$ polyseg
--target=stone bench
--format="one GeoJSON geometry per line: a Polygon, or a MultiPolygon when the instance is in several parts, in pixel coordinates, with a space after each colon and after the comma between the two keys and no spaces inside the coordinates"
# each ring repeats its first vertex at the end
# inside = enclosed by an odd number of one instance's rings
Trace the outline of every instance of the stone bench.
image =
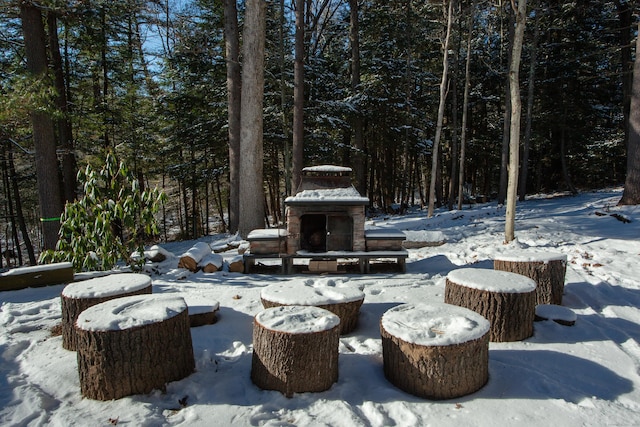
{"type": "Polygon", "coordinates": [[[564,289],[567,258],[565,254],[544,252],[521,251],[499,254],[494,260],[494,269],[499,270],[512,272],[526,276],[534,280],[537,284],[536,293],[536,304],[552,304],[561,305],[564,289]]]}
{"type": "Polygon", "coordinates": [[[91,306],[113,299],[128,296],[152,293],[152,281],[148,275],[135,273],[122,273],[99,277],[69,284],[65,287],[61,294],[62,328],[63,348],[68,350],[75,351],[77,346],[76,339],[75,323],[80,313],[91,306]]]}
{"type": "Polygon", "coordinates": [[[255,316],[253,327],[253,351],[251,371],[251,379],[254,384],[262,389],[279,391],[289,398],[293,393],[326,391],[338,380],[338,366],[340,319],[331,312],[317,307],[307,306],[280,306],[266,309],[255,316]]]}
{"type": "Polygon", "coordinates": [[[304,306],[313,306],[325,309],[337,315],[340,319],[340,334],[346,334],[352,332],[357,326],[360,308],[364,302],[365,294],[360,289],[353,287],[346,287],[314,285],[312,281],[301,282],[297,281],[279,283],[268,286],[261,291],[261,300],[264,308],[299,305],[304,306]]]}
{"type": "Polygon", "coordinates": [[[490,341],[494,342],[517,341],[530,337],[533,333],[533,323],[535,315],[536,289],[536,283],[530,278],[514,273],[502,271],[477,268],[463,268],[449,272],[446,278],[444,302],[471,309],[489,320],[491,326],[490,341]]]}
{"type": "Polygon", "coordinates": [[[462,396],[476,391],[485,385],[488,379],[489,336],[490,326],[489,321],[477,313],[461,307],[441,303],[437,304],[404,304],[394,307],[383,314],[380,323],[380,331],[382,339],[383,363],[385,377],[398,388],[417,396],[430,399],[447,399],[462,396]]]}
{"type": "Polygon", "coordinates": [[[111,400],[134,394],[148,393],[155,389],[165,390],[167,382],[179,380],[191,374],[195,367],[187,307],[183,298],[171,296],[137,295],[114,299],[92,306],[81,313],[76,321],[78,370],[80,379],[81,394],[85,397],[98,400],[111,400]]]}

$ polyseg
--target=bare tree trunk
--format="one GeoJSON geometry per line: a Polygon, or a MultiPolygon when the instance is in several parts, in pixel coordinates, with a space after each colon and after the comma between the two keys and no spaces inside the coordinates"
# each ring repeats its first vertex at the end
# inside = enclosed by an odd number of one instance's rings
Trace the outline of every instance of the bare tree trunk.
{"type": "MultiPolygon", "coordinates": [[[[627,150],[627,170],[623,194],[621,199],[618,204],[621,205],[635,205],[640,204],[640,56],[636,55],[633,73],[633,80],[630,109],[629,124],[629,140],[627,150]]],[[[636,37],[636,52],[640,52],[640,37],[636,37]]]]}
{"type": "Polygon", "coordinates": [[[228,225],[230,233],[235,233],[238,229],[239,207],[240,169],[240,119],[241,97],[241,75],[239,59],[239,38],[236,0],[224,0],[224,20],[227,78],[228,114],[229,163],[229,220],[228,225]]]}
{"type": "MultiPolygon", "coordinates": [[[[449,0],[447,16],[447,23],[446,34],[443,49],[443,69],[440,87],[440,98],[437,121],[436,132],[433,144],[432,153],[432,162],[430,186],[428,206],[428,218],[433,216],[436,193],[436,183],[438,166],[439,150],[439,146],[442,130],[447,92],[448,72],[448,57],[449,41],[452,27],[453,11],[453,0],[449,0]]],[[[445,5],[443,0],[443,6],[445,5]]]]}
{"type": "Polygon", "coordinates": [[[469,23],[467,43],[467,56],[465,64],[465,80],[463,100],[463,108],[461,130],[460,155],[458,186],[458,200],[457,209],[462,210],[463,199],[464,181],[465,179],[464,172],[466,148],[468,112],[469,100],[470,79],[471,45],[473,29],[473,13],[475,6],[475,0],[472,3],[469,15],[469,23]]]}
{"type": "MultiPolygon", "coordinates": [[[[366,176],[363,133],[364,127],[363,119],[359,111],[355,113],[353,125],[354,132],[352,164],[356,183],[355,184],[356,188],[362,195],[366,195],[366,176]]],[[[352,93],[357,93],[360,89],[361,78],[360,77],[360,61],[359,38],[359,9],[357,0],[349,0],[351,25],[350,28],[351,58],[351,83],[352,93]]]]}
{"type": "Polygon", "coordinates": [[[303,153],[304,127],[304,41],[305,34],[304,21],[304,11],[305,5],[304,0],[295,0],[295,47],[294,70],[294,92],[293,125],[292,173],[292,189],[294,193],[299,185],[304,162],[303,153]]]}
{"type": "Polygon", "coordinates": [[[62,58],[60,54],[58,35],[57,18],[55,12],[49,11],[47,14],[47,22],[49,41],[49,49],[51,56],[55,79],[54,83],[57,91],[56,104],[58,109],[63,116],[56,120],[59,144],[63,152],[61,161],[62,169],[63,189],[64,199],[67,203],[74,201],[76,197],[76,180],[77,168],[74,150],[72,127],[68,102],[62,58]]]}
{"type": "Polygon", "coordinates": [[[455,197],[455,191],[457,187],[457,182],[458,176],[457,172],[458,160],[458,136],[457,132],[458,126],[457,82],[456,73],[458,65],[457,54],[454,54],[453,62],[455,71],[452,74],[451,80],[452,94],[452,123],[451,152],[451,169],[449,177],[448,193],[448,209],[452,210],[454,205],[455,197]]]}
{"type": "MultiPolygon", "coordinates": [[[[507,192],[508,180],[509,147],[510,139],[511,120],[513,116],[513,106],[511,103],[511,95],[512,93],[510,72],[506,78],[505,95],[505,104],[502,146],[501,154],[500,175],[498,194],[498,204],[504,205],[507,192]]],[[[515,39],[514,29],[515,23],[515,11],[509,12],[508,26],[509,47],[511,47],[508,51],[508,56],[507,60],[510,68],[513,61],[513,54],[515,39]]]]}
{"type": "Polygon", "coordinates": [[[530,149],[531,131],[532,127],[533,109],[536,64],[537,60],[537,43],[539,35],[539,18],[534,19],[534,37],[532,41],[530,64],[528,80],[527,108],[525,129],[523,145],[523,155],[520,168],[519,188],[518,193],[520,201],[525,201],[526,189],[528,170],[528,162],[530,149]]]}
{"type": "MultiPolygon", "coordinates": [[[[292,164],[292,148],[289,143],[290,132],[289,123],[287,112],[286,91],[287,86],[285,77],[287,68],[285,57],[285,34],[284,36],[286,22],[285,13],[285,7],[284,0],[280,0],[279,7],[280,16],[279,31],[279,41],[280,79],[280,98],[282,121],[282,127],[284,143],[283,161],[284,165],[284,175],[285,195],[288,196],[292,194],[292,177],[291,172],[292,164]]],[[[284,217],[284,212],[281,213],[284,217]]]]}
{"type": "Polygon", "coordinates": [[[241,101],[240,165],[245,178],[240,182],[239,219],[239,233],[244,238],[254,229],[264,228],[263,150],[263,129],[264,63],[266,4],[266,0],[247,0],[246,5],[246,11],[243,35],[243,63],[241,101]]]}
{"type": "MultiPolygon", "coordinates": [[[[31,118],[35,151],[35,160],[39,200],[43,233],[43,249],[54,249],[57,242],[62,208],[57,162],[55,136],[53,120],[46,112],[32,111],[31,118]]],[[[20,10],[27,62],[27,69],[34,76],[45,79],[48,67],[45,30],[41,11],[32,3],[23,1],[20,5],[20,10]]]]}
{"type": "Polygon", "coordinates": [[[509,154],[509,165],[505,227],[505,241],[510,242],[515,239],[515,216],[517,193],[520,132],[521,104],[519,78],[519,71],[524,34],[526,23],[526,0],[518,0],[517,10],[514,10],[516,23],[515,28],[509,73],[511,112],[509,154]]]}

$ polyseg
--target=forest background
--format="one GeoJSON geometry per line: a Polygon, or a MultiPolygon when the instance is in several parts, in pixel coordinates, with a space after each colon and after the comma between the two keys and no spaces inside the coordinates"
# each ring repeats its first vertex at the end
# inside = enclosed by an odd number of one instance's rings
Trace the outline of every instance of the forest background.
{"type": "MultiPolygon", "coordinates": [[[[235,232],[238,224],[229,224],[229,181],[230,161],[225,12],[226,0],[42,0],[38,2],[3,0],[0,10],[0,166],[1,170],[0,229],[4,264],[21,265],[46,246],[47,229],[60,214],[43,212],[38,192],[36,138],[34,123],[52,122],[56,168],[51,171],[59,188],[43,192],[63,203],[85,195],[74,177],[89,164],[99,171],[111,153],[126,165],[142,189],[158,186],[168,195],[159,214],[160,240],[191,239],[214,232],[235,232]],[[41,39],[44,54],[39,73],[28,53],[29,36],[41,39]]],[[[263,117],[263,194],[254,201],[265,206],[265,222],[273,226],[284,222],[283,199],[295,191],[292,174],[296,5],[304,7],[303,166],[330,163],[353,167],[360,192],[370,197],[372,210],[392,213],[413,205],[428,206],[430,185],[435,187],[433,204],[451,209],[470,202],[494,200],[503,205],[506,196],[510,109],[508,75],[515,17],[510,0],[462,0],[454,2],[446,59],[447,80],[439,150],[434,150],[439,113],[448,1],[271,0],[266,2],[263,117]]],[[[529,1],[521,66],[522,122],[519,198],[532,193],[600,188],[624,183],[637,16],[635,1],[529,1]]],[[[237,3],[240,44],[244,30],[244,2],[237,3]]]]}

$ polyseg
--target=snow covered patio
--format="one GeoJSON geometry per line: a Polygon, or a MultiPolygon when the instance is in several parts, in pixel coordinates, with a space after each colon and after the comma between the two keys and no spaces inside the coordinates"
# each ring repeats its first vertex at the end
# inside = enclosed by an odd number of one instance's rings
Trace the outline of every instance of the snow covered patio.
{"type": "MultiPolygon", "coordinates": [[[[640,425],[640,211],[635,207],[615,208],[622,191],[612,190],[570,197],[536,198],[519,204],[516,228],[517,242],[503,246],[504,211],[491,204],[453,212],[440,211],[429,220],[422,211],[375,221],[376,225],[404,230],[409,241],[447,240],[443,246],[408,249],[407,273],[345,274],[322,276],[191,272],[177,268],[178,257],[194,245],[193,241],[162,245],[176,257],[161,264],[153,277],[153,293],[219,301],[218,323],[191,329],[197,371],[182,380],[167,384],[167,391],[127,397],[114,401],[100,402],[81,398],[76,353],[62,349],[62,336],[52,336],[51,329],[61,322],[60,295],[64,285],[0,292],[0,425],[89,425],[210,426],[213,420],[219,426],[363,426],[558,425],[565,426],[640,425]],[[519,342],[489,343],[489,380],[484,387],[470,395],[443,401],[431,401],[403,392],[384,378],[379,320],[386,311],[404,302],[443,302],[446,276],[453,270],[468,266],[491,269],[493,259],[516,249],[549,251],[568,255],[563,307],[575,314],[575,326],[564,326],[550,320],[535,322],[533,336],[519,342]],[[294,394],[290,399],[275,391],[262,391],[250,381],[253,317],[262,310],[261,292],[277,282],[361,288],[365,295],[356,329],[339,339],[339,379],[327,392],[294,394]],[[596,211],[622,215],[631,220],[628,224],[596,211]]],[[[220,235],[205,239],[212,247],[225,246],[231,237],[220,235]]],[[[221,255],[227,260],[238,255],[230,251],[221,255]]]]}

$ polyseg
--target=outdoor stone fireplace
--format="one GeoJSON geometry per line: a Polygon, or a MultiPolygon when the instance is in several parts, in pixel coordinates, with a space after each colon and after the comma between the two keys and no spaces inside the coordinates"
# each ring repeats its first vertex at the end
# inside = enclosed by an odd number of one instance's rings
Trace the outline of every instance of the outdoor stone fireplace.
{"type": "Polygon", "coordinates": [[[291,273],[294,269],[294,260],[309,260],[308,271],[337,271],[337,259],[357,259],[361,272],[369,272],[370,260],[395,259],[401,271],[405,271],[405,259],[409,256],[402,244],[406,237],[401,231],[390,228],[370,228],[365,230],[365,208],[369,203],[369,199],[360,195],[351,182],[351,168],[329,165],[304,168],[299,186],[295,195],[285,198],[287,229],[262,229],[254,230],[246,237],[250,245],[248,251],[244,253],[245,271],[249,273],[257,259],[278,259],[284,273],[291,273]]]}
{"type": "Polygon", "coordinates": [[[365,207],[369,202],[368,198],[361,196],[351,183],[350,168],[335,166],[317,166],[303,169],[301,182],[295,195],[287,198],[284,202],[287,208],[287,254],[295,254],[302,250],[314,253],[337,251],[366,251],[364,226],[365,222],[365,207]]]}

